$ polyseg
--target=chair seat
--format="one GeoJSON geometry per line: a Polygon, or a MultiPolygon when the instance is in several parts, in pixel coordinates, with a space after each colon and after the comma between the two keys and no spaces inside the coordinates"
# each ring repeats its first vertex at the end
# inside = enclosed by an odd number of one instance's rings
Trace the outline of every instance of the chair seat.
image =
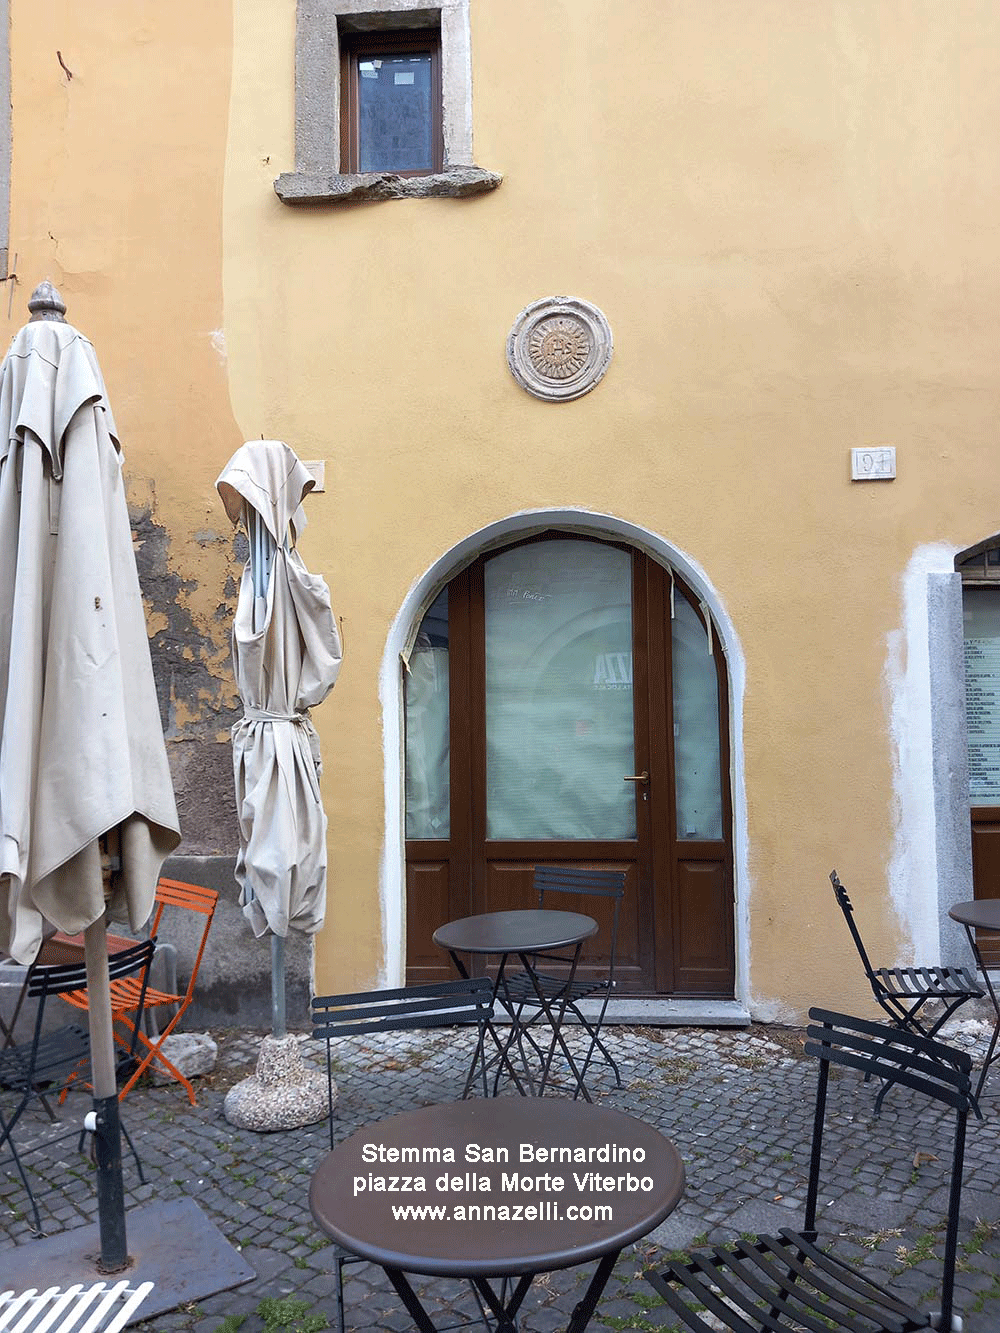
{"type": "Polygon", "coordinates": [[[929,999],[982,998],[985,992],[971,973],[963,967],[930,966],[909,968],[878,968],[875,973],[890,994],[902,999],[929,999]]]}
{"type": "MultiPolygon", "coordinates": [[[[142,1001],[145,1008],[176,1005],[184,998],[180,995],[160,990],[151,986],[146,986],[144,1002],[141,978],[127,977],[110,982],[110,994],[112,1013],[116,1016],[129,1013],[137,1009],[142,1001]]],[[[62,998],[78,1009],[87,1010],[87,991],[81,990],[65,994],[62,998]]]]}
{"type": "MultiPolygon", "coordinates": [[[[609,980],[595,980],[577,979],[567,988],[566,978],[540,972],[537,976],[538,985],[547,1003],[565,998],[570,1004],[590,996],[610,990],[609,980]]],[[[539,1004],[539,995],[528,973],[518,972],[504,978],[504,992],[511,1000],[520,1004],[539,1004]]]]}
{"type": "Polygon", "coordinates": [[[29,1059],[29,1053],[22,1048],[10,1048],[0,1052],[0,1087],[24,1091],[29,1075],[35,1088],[43,1090],[54,1082],[64,1083],[66,1076],[89,1057],[90,1046],[87,1032],[77,1024],[68,1024],[39,1038],[33,1069],[29,1059]]]}
{"type": "Polygon", "coordinates": [[[674,1260],[661,1270],[645,1273],[652,1286],[689,1328],[717,1333],[720,1319],[726,1328],[755,1333],[760,1328],[799,1330],[804,1328],[863,1329],[870,1333],[906,1333],[931,1327],[931,1318],[859,1272],[816,1246],[805,1234],[782,1228],[777,1236],[765,1235],[686,1255],[686,1260],[674,1260]]]}

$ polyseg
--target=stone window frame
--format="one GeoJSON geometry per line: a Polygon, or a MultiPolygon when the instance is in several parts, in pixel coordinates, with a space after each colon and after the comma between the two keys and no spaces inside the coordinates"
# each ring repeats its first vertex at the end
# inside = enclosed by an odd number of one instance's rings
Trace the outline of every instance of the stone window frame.
{"type": "Polygon", "coordinates": [[[472,85],[469,0],[441,0],[429,6],[425,0],[297,0],[295,51],[295,170],[276,179],[274,189],[283,203],[351,203],[395,198],[460,197],[488,192],[500,184],[501,176],[474,165],[472,151],[472,85]],[[341,62],[340,37],[342,32],[402,31],[432,26],[440,31],[444,166],[442,172],[411,177],[385,173],[348,174],[341,171],[341,62]]]}

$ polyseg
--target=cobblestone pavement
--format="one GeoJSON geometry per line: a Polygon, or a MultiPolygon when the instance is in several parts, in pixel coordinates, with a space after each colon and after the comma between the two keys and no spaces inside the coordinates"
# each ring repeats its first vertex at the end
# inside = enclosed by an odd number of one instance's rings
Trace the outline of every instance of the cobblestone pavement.
{"type": "MultiPolygon", "coordinates": [[[[590,1328],[656,1328],[664,1326],[641,1270],[669,1250],[793,1224],[802,1216],[816,1063],[804,1056],[799,1030],[754,1025],[750,1029],[616,1028],[609,1032],[625,1085],[618,1090],[604,1071],[596,1082],[597,1098],[656,1126],[676,1144],[685,1161],[688,1185],[680,1206],[656,1232],[623,1253],[590,1328]]],[[[192,1108],[178,1085],[139,1087],[122,1107],[145,1168],[147,1183],[141,1186],[126,1152],[126,1206],[191,1196],[253,1268],[256,1280],[138,1325],[149,1333],[195,1330],[203,1333],[315,1332],[333,1326],[333,1249],[312,1222],[306,1198],[311,1173],[328,1148],[327,1124],[267,1134],[233,1128],[222,1114],[226,1089],[254,1070],[260,1035],[216,1033],[220,1053],[215,1073],[197,1080],[198,1105],[192,1108]]],[[[934,1307],[951,1141],[942,1120],[903,1088],[890,1089],[880,1119],[872,1119],[875,1089],[845,1071],[832,1080],[828,1166],[821,1195],[823,1237],[921,1304],[934,1307]]],[[[338,1048],[337,1138],[397,1111],[454,1098],[472,1035],[440,1032],[345,1040],[338,1048]]],[[[957,1305],[968,1333],[994,1333],[1000,1326],[1000,1072],[986,1084],[983,1121],[970,1118],[961,1229],[957,1305]]],[[[43,1145],[28,1161],[47,1233],[72,1229],[96,1218],[94,1180],[88,1157],[76,1156],[76,1140],[55,1144],[43,1112],[32,1111],[17,1140],[43,1145]]],[[[348,1328],[400,1331],[413,1327],[380,1269],[354,1262],[344,1270],[348,1328]]],[[[537,1282],[522,1311],[520,1328],[536,1333],[563,1328],[588,1274],[577,1268],[548,1275],[537,1282]]],[[[29,1266],[32,1246],[24,1194],[8,1158],[0,1175],[0,1244],[21,1247],[29,1266]]],[[[981,1057],[991,1027],[979,1018],[952,1023],[948,1038],[981,1057]]],[[[470,1314],[467,1288],[436,1283],[431,1305],[454,1307],[458,1319],[470,1314]]],[[[73,1123],[90,1102],[75,1092],[62,1110],[73,1123]]]]}

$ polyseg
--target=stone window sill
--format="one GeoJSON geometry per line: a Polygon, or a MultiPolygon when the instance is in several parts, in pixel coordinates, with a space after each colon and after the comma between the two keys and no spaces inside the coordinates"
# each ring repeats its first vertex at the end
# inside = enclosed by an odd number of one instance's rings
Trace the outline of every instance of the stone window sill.
{"type": "Polygon", "coordinates": [[[351,174],[304,172],[283,173],[274,183],[274,190],[285,204],[313,203],[344,204],[400,199],[431,198],[459,198],[491,192],[501,184],[502,176],[475,166],[457,166],[437,174],[418,176],[401,176],[388,173],[351,174]]]}

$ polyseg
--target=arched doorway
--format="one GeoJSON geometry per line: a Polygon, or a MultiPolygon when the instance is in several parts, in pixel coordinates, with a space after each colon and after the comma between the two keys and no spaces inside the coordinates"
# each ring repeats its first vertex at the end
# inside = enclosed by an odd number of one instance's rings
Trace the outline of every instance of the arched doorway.
{"type": "Polygon", "coordinates": [[[436,924],[465,914],[530,905],[532,868],[539,862],[618,866],[628,870],[628,891],[619,934],[619,988],[632,994],[732,997],[734,986],[732,821],[729,774],[728,687],[724,654],[708,612],[681,577],[640,550],[609,540],[553,530],[484,554],[450,580],[422,619],[405,676],[407,973],[411,982],[447,974],[447,962],[430,941],[436,924]]]}

